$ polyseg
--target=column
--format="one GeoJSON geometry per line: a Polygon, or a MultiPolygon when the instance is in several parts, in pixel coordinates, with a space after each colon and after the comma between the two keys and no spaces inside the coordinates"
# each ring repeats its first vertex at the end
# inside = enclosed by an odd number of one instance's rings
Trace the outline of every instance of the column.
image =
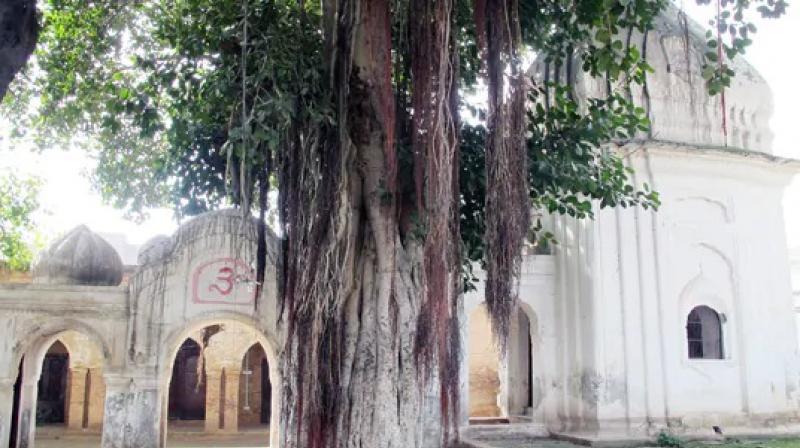
{"type": "Polygon", "coordinates": [[[14,387],[15,379],[11,378],[0,378],[0,447],[5,447],[9,446],[11,424],[13,417],[12,413],[14,394],[14,387]]]}
{"type": "Polygon", "coordinates": [[[33,361],[33,357],[26,357],[23,369],[23,379],[20,391],[20,396],[17,441],[17,448],[28,448],[32,447],[35,433],[36,415],[36,409],[38,390],[38,381],[41,370],[41,363],[37,367],[33,361]]]}
{"type": "Polygon", "coordinates": [[[95,368],[89,370],[89,384],[86,386],[89,388],[88,399],[86,406],[88,406],[88,428],[93,429],[97,429],[101,428],[103,421],[104,409],[104,405],[106,390],[102,375],[102,370],[95,368]]]}
{"type": "Polygon", "coordinates": [[[86,381],[88,369],[83,367],[72,367],[69,369],[67,403],[67,429],[74,431],[82,431],[85,413],[86,381]]]}
{"type": "Polygon", "coordinates": [[[206,397],[205,420],[205,433],[215,433],[220,431],[221,423],[220,419],[222,408],[221,404],[222,382],[222,369],[206,370],[206,397]]]}
{"type": "Polygon", "coordinates": [[[159,446],[160,439],[161,397],[156,374],[154,372],[145,374],[104,374],[106,390],[102,437],[102,448],[147,448],[159,446]]]}
{"type": "Polygon", "coordinates": [[[224,392],[222,396],[224,405],[223,408],[223,432],[230,433],[236,433],[238,429],[239,390],[239,382],[241,373],[240,369],[224,368],[224,392]]]}

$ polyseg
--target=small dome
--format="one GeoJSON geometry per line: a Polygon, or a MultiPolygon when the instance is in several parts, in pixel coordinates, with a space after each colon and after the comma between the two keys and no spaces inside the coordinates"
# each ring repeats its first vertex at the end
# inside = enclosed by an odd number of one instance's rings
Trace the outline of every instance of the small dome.
{"type": "Polygon", "coordinates": [[[82,224],[69,232],[50,246],[33,269],[33,283],[45,284],[96,285],[115,286],[121,283],[123,273],[123,266],[120,256],[109,243],[82,224]]]}
{"type": "MultiPolygon", "coordinates": [[[[710,96],[702,72],[707,47],[704,27],[689,18],[670,2],[661,15],[654,20],[653,29],[645,34],[634,32],[630,38],[631,44],[636,46],[654,72],[647,74],[647,90],[634,86],[632,94],[633,102],[650,113],[651,139],[704,147],[728,146],[771,154],[773,135],[768,125],[773,111],[771,90],[762,76],[741,55],[728,63],[735,72],[730,87],[725,90],[725,111],[724,115],[721,95],[710,96]],[[727,137],[723,129],[723,119],[727,129],[727,137]]],[[[540,58],[530,67],[538,82],[547,81],[571,82],[578,98],[603,98],[607,95],[605,80],[593,79],[578,68],[567,72],[570,67],[580,67],[580,64],[566,64],[556,67],[540,58]]]]}
{"type": "Polygon", "coordinates": [[[163,259],[167,255],[172,252],[173,246],[173,239],[164,235],[158,235],[145,242],[140,249],[137,256],[137,264],[141,266],[163,259]]]}

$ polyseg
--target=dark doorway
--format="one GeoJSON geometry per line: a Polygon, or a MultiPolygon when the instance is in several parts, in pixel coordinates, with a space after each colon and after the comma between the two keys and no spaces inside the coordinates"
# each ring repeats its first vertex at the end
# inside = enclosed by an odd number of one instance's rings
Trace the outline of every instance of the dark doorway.
{"type": "Polygon", "coordinates": [[[269,424],[271,419],[271,404],[272,396],[271,383],[269,375],[269,364],[267,359],[265,356],[261,362],[261,409],[260,422],[264,424],[269,424]]]}
{"type": "Polygon", "coordinates": [[[41,375],[39,379],[36,410],[36,424],[44,424],[65,423],[66,411],[67,384],[69,363],[69,354],[66,348],[60,341],[56,341],[48,350],[43,361],[41,375]]]}
{"type": "Polygon", "coordinates": [[[168,408],[170,420],[205,420],[206,385],[205,368],[199,376],[198,369],[200,361],[201,349],[199,345],[191,339],[187,339],[181,346],[177,354],[173,365],[172,378],[170,383],[168,408]]]}
{"type": "Polygon", "coordinates": [[[15,448],[17,443],[18,423],[22,379],[23,375],[23,366],[24,356],[19,365],[18,373],[13,390],[13,398],[11,419],[10,426],[9,448],[15,448]]]}

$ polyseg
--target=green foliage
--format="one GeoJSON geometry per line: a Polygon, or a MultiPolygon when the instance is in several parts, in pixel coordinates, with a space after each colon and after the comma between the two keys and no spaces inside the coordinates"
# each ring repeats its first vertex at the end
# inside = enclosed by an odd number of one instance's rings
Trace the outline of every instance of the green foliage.
{"type": "MultiPolygon", "coordinates": [[[[636,187],[631,181],[632,170],[625,165],[620,155],[607,145],[614,143],[625,143],[649,128],[649,122],[644,111],[619,94],[613,94],[606,99],[591,98],[582,105],[572,98],[568,87],[553,84],[531,90],[530,99],[533,104],[528,113],[529,193],[533,209],[555,215],[564,215],[579,219],[593,218],[596,208],[620,206],[625,207],[640,206],[646,209],[660,206],[658,193],[645,184],[636,187]],[[542,103],[547,90],[548,104],[542,103]]],[[[465,283],[469,290],[475,280],[471,268],[473,263],[483,260],[484,205],[485,195],[484,153],[486,130],[481,126],[464,126],[461,136],[460,187],[462,200],[460,225],[465,254],[465,283]]],[[[543,245],[555,242],[552,234],[543,228],[541,219],[536,219],[531,230],[531,241],[543,245]]]]}
{"type": "Polygon", "coordinates": [[[571,58],[577,55],[581,62],[580,68],[595,77],[608,77],[609,81],[625,78],[641,83],[645,73],[649,68],[645,60],[640,57],[639,50],[629,42],[630,31],[637,30],[642,32],[651,28],[652,22],[667,4],[667,0],[582,0],[573,2],[553,1],[524,1],[520,3],[523,38],[526,43],[543,55],[546,61],[556,65],[568,64],[571,58]]]}
{"type": "MultiPolygon", "coordinates": [[[[777,18],[785,14],[788,3],[783,0],[717,0],[718,15],[708,23],[712,29],[706,32],[707,48],[705,55],[705,63],[702,69],[702,76],[707,82],[709,93],[713,95],[720,93],[723,89],[730,86],[731,80],[735,73],[727,62],[744,53],[752,43],[752,35],[756,33],[757,29],[755,25],[749,18],[748,10],[754,7],[755,11],[763,18],[777,18]]],[[[696,0],[700,4],[711,4],[713,0],[696,0]]]]}
{"type": "Polygon", "coordinates": [[[658,194],[650,189],[649,185],[643,184],[640,191],[630,181],[631,169],[625,166],[619,154],[604,146],[611,142],[623,143],[632,139],[640,132],[646,132],[649,127],[649,121],[643,109],[636,106],[619,93],[614,93],[605,99],[590,98],[582,105],[571,97],[569,87],[552,85],[532,90],[531,99],[536,105],[528,114],[530,137],[528,141],[531,198],[535,208],[580,219],[593,217],[592,201],[597,201],[599,207],[630,206],[640,205],[646,209],[659,206],[658,194]],[[542,102],[545,88],[549,90],[549,106],[542,102]]]}
{"type": "MultiPolygon", "coordinates": [[[[322,36],[323,18],[319,2],[297,2],[293,0],[172,0],[116,1],[43,0],[43,28],[37,53],[26,77],[14,84],[4,108],[18,136],[30,138],[42,147],[82,143],[99,161],[93,179],[104,199],[138,217],[149,207],[170,206],[180,215],[194,215],[229,203],[248,205],[256,202],[255,182],[267,162],[287,141],[290,130],[319,128],[319,124],[333,124],[322,36]]],[[[527,141],[531,206],[539,212],[591,219],[597,207],[628,206],[658,207],[658,195],[647,185],[633,185],[630,171],[612,145],[629,141],[650,126],[643,110],[626,100],[631,84],[642,84],[651,69],[631,40],[632,33],[648,31],[669,0],[523,0],[519,2],[523,41],[527,49],[554,67],[566,67],[606,80],[608,97],[577,100],[567,85],[540,85],[531,92],[527,141]]],[[[485,113],[466,103],[462,109],[474,108],[477,121],[461,125],[461,230],[467,279],[473,263],[483,259],[485,113]]],[[[413,193],[409,54],[408,1],[393,2],[393,79],[398,112],[399,194],[405,198],[413,193]]],[[[761,16],[781,16],[786,8],[784,0],[722,0],[718,27],[732,37],[725,49],[728,60],[744,52],[755,29],[744,14],[751,4],[761,16]]],[[[480,61],[471,0],[459,0],[454,12],[461,89],[474,92],[480,87],[480,61]]],[[[712,94],[730,82],[730,67],[710,64],[703,70],[712,94]]],[[[531,237],[548,240],[553,236],[535,219],[531,237]]],[[[416,217],[411,237],[424,234],[424,217],[416,217]]]]}
{"type": "Polygon", "coordinates": [[[94,153],[99,163],[94,179],[104,199],[139,216],[148,207],[172,206],[179,215],[195,215],[229,202],[240,202],[238,182],[252,182],[267,153],[280,145],[288,128],[302,121],[330,119],[324,88],[321,35],[313,25],[319,23],[319,13],[311,6],[301,11],[296,1],[249,2],[246,11],[241,0],[200,0],[121,2],[113,0],[93,2],[49,0],[44,7],[42,36],[28,83],[19,83],[6,107],[19,137],[28,134],[41,148],[78,143],[94,153]]]}
{"type": "Polygon", "coordinates": [[[656,445],[660,447],[664,447],[679,448],[684,445],[683,441],[679,438],[665,431],[660,431],[656,439],[656,445]]]}
{"type": "Polygon", "coordinates": [[[35,232],[35,226],[31,215],[39,208],[38,195],[40,184],[39,180],[34,178],[26,179],[20,178],[12,174],[0,177],[0,262],[7,268],[16,271],[27,271],[30,267],[33,255],[30,244],[35,232]]]}

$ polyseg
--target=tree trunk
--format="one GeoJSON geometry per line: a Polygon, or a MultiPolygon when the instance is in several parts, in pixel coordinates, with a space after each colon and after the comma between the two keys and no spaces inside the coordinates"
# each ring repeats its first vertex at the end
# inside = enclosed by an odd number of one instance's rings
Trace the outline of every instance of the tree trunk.
{"type": "MultiPolygon", "coordinates": [[[[284,364],[284,408],[281,415],[282,447],[437,447],[442,445],[439,429],[438,400],[433,382],[421,376],[416,367],[414,347],[420,292],[412,273],[413,257],[401,249],[393,253],[385,247],[377,248],[373,242],[376,235],[368,230],[357,256],[358,284],[342,308],[342,356],[336,368],[338,392],[324,398],[323,407],[337,416],[330,429],[313,424],[307,429],[297,410],[297,390],[301,388],[306,371],[300,367],[296,357],[284,364]],[[380,258],[397,256],[398,271],[380,272],[380,258]]],[[[292,342],[294,353],[303,350],[307,342],[296,339],[292,342]]]]}
{"type": "Polygon", "coordinates": [[[20,70],[24,67],[34,50],[38,35],[38,27],[36,13],[36,0],[3,0],[0,4],[0,102],[3,100],[9,85],[20,70]]]}
{"type": "MultiPolygon", "coordinates": [[[[307,146],[285,153],[283,171],[290,173],[281,186],[282,192],[292,192],[282,205],[287,231],[284,302],[288,338],[281,362],[282,378],[281,446],[285,448],[438,447],[447,445],[457,432],[445,430],[457,421],[444,418],[455,405],[451,397],[443,398],[440,368],[444,351],[436,344],[450,344],[450,313],[439,323],[426,322],[443,316],[438,308],[426,302],[426,261],[429,257],[428,241],[400,234],[396,180],[395,109],[392,76],[390,0],[355,1],[324,2],[338,20],[328,24],[332,83],[337,119],[336,145],[324,142],[313,148],[320,152],[304,157],[307,146]]],[[[448,314],[458,265],[449,257],[438,261],[447,296],[437,297],[448,314]]],[[[453,142],[448,135],[436,140],[451,146],[440,168],[447,173],[443,193],[452,203],[453,142]]],[[[430,71],[448,74],[447,81],[452,82],[452,61],[448,58],[449,34],[444,33],[444,58],[429,61],[440,65],[430,71]]],[[[444,94],[428,102],[441,113],[451,101],[451,84],[442,82],[444,94]]],[[[451,219],[451,206],[438,211],[451,219]]],[[[458,235],[441,235],[454,242],[458,235]]],[[[445,224],[444,232],[454,230],[445,224]]]]}

